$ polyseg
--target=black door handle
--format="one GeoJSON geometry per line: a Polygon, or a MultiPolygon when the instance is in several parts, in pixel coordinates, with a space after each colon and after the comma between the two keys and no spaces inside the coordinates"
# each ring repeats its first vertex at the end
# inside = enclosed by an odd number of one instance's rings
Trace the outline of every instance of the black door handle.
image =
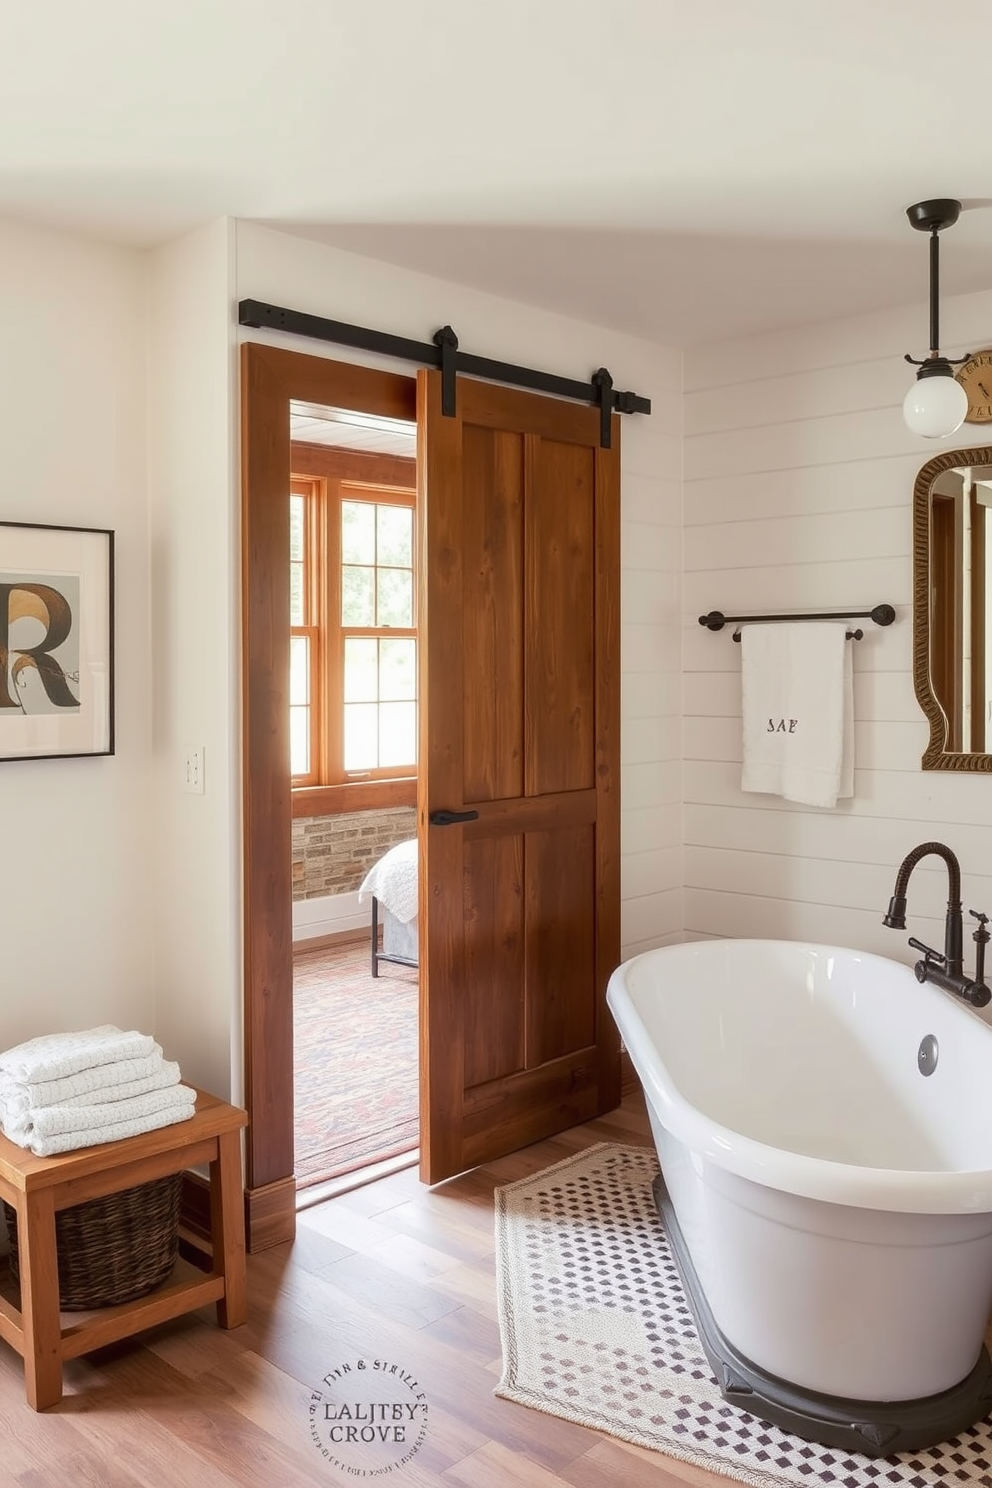
{"type": "Polygon", "coordinates": [[[446,826],[458,823],[477,820],[479,816],[478,810],[469,810],[460,812],[442,809],[429,813],[429,824],[437,826],[446,826]]]}

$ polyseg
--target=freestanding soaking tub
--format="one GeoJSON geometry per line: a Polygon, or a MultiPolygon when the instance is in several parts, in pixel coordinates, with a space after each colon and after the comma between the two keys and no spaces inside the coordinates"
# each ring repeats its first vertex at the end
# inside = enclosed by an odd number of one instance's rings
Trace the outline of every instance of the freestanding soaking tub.
{"type": "Polygon", "coordinates": [[[725,1397],[754,1414],[810,1438],[876,1455],[932,1445],[986,1416],[992,1408],[992,1369],[982,1338],[992,1303],[992,1026],[943,990],[918,983],[911,969],[881,957],[830,946],[766,940],[712,940],[648,951],[619,966],[610,980],[607,1000],[644,1089],[662,1171],[657,1196],[701,1338],[725,1397]]]}

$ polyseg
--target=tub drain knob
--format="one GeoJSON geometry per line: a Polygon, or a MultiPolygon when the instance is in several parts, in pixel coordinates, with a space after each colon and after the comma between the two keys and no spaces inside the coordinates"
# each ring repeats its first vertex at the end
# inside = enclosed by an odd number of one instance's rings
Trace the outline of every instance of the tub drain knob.
{"type": "Polygon", "coordinates": [[[920,1073],[924,1076],[932,1075],[937,1066],[939,1051],[937,1038],[933,1035],[928,1033],[922,1040],[919,1047],[917,1060],[920,1073]]]}

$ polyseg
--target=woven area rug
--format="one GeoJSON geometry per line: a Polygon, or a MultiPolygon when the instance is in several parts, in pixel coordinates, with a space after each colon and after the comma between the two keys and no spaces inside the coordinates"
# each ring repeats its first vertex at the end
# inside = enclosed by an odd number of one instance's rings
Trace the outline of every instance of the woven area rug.
{"type": "Polygon", "coordinates": [[[722,1399],[697,1336],[650,1188],[659,1167],[652,1149],[601,1143],[542,1172],[496,1190],[496,1251],[503,1373],[495,1394],[756,1486],[827,1484],[837,1488],[949,1488],[954,1485],[992,1486],[992,1428],[986,1421],[939,1447],[877,1459],[807,1442],[762,1422],[722,1399]]]}
{"type": "Polygon", "coordinates": [[[294,958],[294,991],[295,1161],[298,1186],[305,1187],[416,1148],[419,1137],[418,1080],[418,971],[391,963],[381,964],[379,978],[371,977],[369,944],[354,943],[297,952],[294,958]]]}

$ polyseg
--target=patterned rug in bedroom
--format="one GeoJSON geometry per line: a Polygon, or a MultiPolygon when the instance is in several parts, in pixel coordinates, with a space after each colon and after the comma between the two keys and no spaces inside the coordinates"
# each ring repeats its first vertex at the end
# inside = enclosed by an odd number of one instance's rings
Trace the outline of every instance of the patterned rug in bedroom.
{"type": "Polygon", "coordinates": [[[297,952],[294,957],[295,1158],[298,1185],[304,1188],[413,1149],[418,1146],[418,986],[416,969],[382,963],[378,979],[371,977],[368,943],[362,942],[297,952]]]}
{"type": "Polygon", "coordinates": [[[495,1394],[761,1488],[823,1484],[836,1488],[989,1488],[992,1483],[992,1425],[986,1421],[939,1447],[877,1459],[800,1440],[724,1402],[698,1340],[650,1188],[659,1168],[652,1149],[603,1143],[523,1180],[496,1189],[496,1250],[503,1373],[495,1394]]]}

